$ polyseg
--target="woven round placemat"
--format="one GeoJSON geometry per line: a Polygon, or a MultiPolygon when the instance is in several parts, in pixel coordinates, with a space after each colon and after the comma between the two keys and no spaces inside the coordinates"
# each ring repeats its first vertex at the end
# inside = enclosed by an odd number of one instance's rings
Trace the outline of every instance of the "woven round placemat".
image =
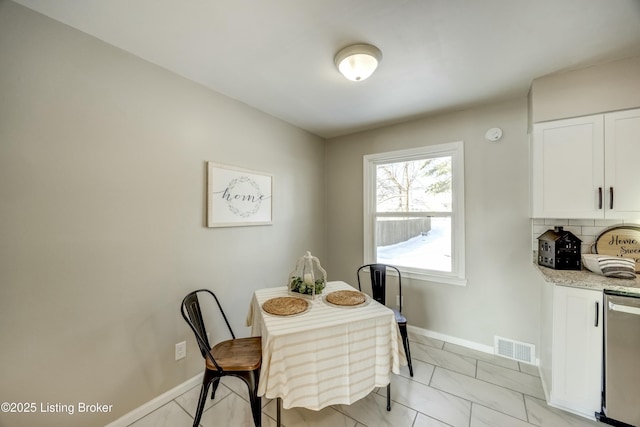
{"type": "Polygon", "coordinates": [[[363,293],[356,291],[343,290],[339,291],[335,291],[330,293],[326,296],[326,301],[332,304],[343,306],[353,306],[357,305],[362,304],[366,301],[366,297],[363,293]]]}
{"type": "Polygon", "coordinates": [[[270,299],[263,303],[262,307],[264,311],[271,314],[284,316],[298,314],[304,312],[308,307],[308,302],[300,298],[292,297],[279,297],[270,299]]]}

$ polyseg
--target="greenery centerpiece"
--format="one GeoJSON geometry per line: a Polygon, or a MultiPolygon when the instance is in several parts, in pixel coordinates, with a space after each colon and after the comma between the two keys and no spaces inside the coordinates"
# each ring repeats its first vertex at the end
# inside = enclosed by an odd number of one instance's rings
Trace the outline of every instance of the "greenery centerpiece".
{"type": "Polygon", "coordinates": [[[321,266],[318,258],[313,256],[308,250],[306,254],[298,259],[295,269],[290,273],[288,283],[289,293],[293,295],[300,295],[313,298],[317,295],[322,294],[326,284],[326,272],[321,266]]]}

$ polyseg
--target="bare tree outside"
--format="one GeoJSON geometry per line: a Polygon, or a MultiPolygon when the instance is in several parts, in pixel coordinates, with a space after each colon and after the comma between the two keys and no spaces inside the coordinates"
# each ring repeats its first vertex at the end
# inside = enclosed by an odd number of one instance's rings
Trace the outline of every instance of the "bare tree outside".
{"type": "Polygon", "coordinates": [[[377,167],[377,212],[422,212],[426,211],[441,212],[451,211],[451,157],[439,157],[420,160],[384,164],[377,167]]]}

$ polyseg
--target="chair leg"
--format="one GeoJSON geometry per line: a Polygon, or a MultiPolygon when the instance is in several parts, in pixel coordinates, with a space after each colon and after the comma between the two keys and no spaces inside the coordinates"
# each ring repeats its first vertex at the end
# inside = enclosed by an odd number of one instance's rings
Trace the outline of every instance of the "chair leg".
{"type": "Polygon", "coordinates": [[[194,419],[193,427],[199,427],[200,420],[202,415],[208,392],[209,386],[212,380],[218,379],[220,378],[215,378],[212,372],[206,369],[204,376],[200,394],[196,412],[194,419]]]}
{"type": "Polygon", "coordinates": [[[387,386],[387,411],[390,411],[391,409],[391,396],[390,398],[391,391],[390,382],[387,386]]]}
{"type": "Polygon", "coordinates": [[[276,414],[277,422],[277,427],[281,427],[282,426],[281,421],[281,415],[282,401],[281,397],[277,397],[276,399],[277,411],[277,416],[276,414]]]}
{"type": "Polygon", "coordinates": [[[408,367],[410,372],[410,376],[413,377],[413,371],[411,358],[409,342],[406,324],[399,324],[399,329],[402,337],[403,343],[404,348],[408,364],[408,367]]]}
{"type": "Polygon", "coordinates": [[[250,372],[243,373],[238,375],[247,385],[249,391],[250,405],[255,426],[256,427],[261,427],[261,397],[257,396],[258,382],[260,373],[260,369],[250,372]]]}
{"type": "Polygon", "coordinates": [[[217,377],[213,379],[212,384],[212,389],[211,398],[212,400],[215,399],[215,395],[220,382],[220,377],[217,377]]]}

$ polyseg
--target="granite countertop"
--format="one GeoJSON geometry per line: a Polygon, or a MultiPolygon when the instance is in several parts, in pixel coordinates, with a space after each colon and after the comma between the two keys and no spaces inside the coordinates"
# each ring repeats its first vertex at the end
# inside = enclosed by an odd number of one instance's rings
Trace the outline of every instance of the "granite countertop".
{"type": "Polygon", "coordinates": [[[556,270],[541,266],[534,262],[534,267],[539,271],[546,282],[554,283],[559,285],[584,288],[598,290],[613,290],[640,295],[640,274],[634,279],[620,279],[607,277],[593,273],[585,269],[579,270],[556,270]]]}

